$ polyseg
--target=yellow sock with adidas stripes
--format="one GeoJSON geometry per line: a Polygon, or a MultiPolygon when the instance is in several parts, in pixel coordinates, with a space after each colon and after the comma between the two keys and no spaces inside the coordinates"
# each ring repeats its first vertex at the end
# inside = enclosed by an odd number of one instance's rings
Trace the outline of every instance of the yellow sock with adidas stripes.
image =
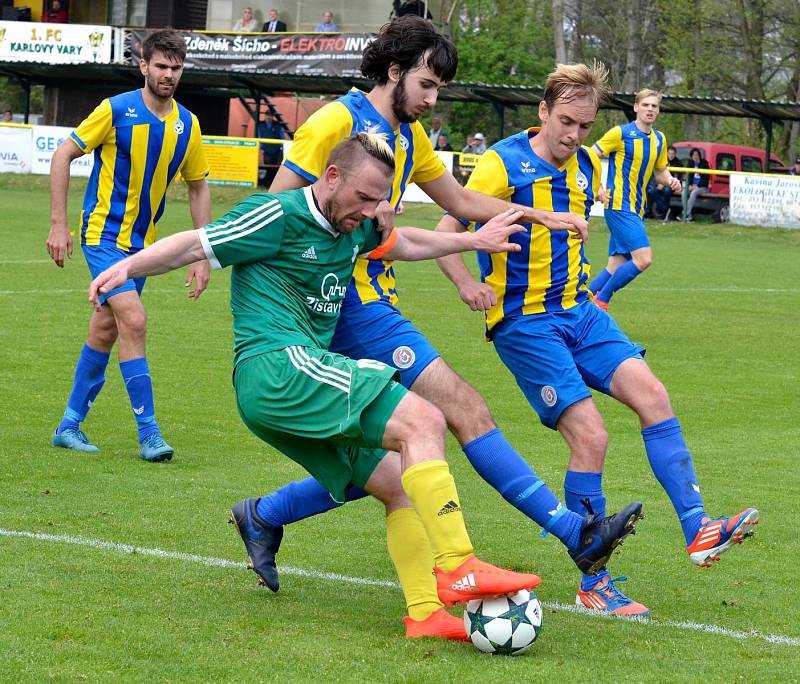
{"type": "Polygon", "coordinates": [[[415,464],[404,471],[401,478],[403,487],[421,520],[431,544],[436,565],[447,572],[452,571],[474,552],[465,525],[454,480],[445,461],[441,460],[433,460],[415,464]]]}
{"type": "Polygon", "coordinates": [[[390,557],[396,569],[406,602],[408,615],[416,621],[423,620],[443,606],[438,597],[436,582],[432,572],[434,561],[433,551],[424,526],[416,511],[412,508],[400,508],[388,514],[386,518],[387,532],[387,544],[390,557]]]}

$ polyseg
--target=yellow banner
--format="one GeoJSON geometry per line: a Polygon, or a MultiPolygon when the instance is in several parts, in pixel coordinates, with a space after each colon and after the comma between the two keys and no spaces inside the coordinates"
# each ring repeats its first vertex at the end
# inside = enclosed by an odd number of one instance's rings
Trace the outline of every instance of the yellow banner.
{"type": "Polygon", "coordinates": [[[209,184],[253,187],[257,186],[259,149],[257,141],[238,138],[212,137],[203,136],[204,151],[210,168],[210,174],[207,179],[209,184]]]}

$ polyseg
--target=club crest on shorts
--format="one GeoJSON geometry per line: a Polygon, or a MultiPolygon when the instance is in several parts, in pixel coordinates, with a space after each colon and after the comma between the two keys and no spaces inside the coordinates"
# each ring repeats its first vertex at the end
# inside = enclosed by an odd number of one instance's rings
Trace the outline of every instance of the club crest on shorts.
{"type": "Polygon", "coordinates": [[[546,406],[552,407],[556,404],[558,397],[557,393],[554,387],[546,385],[542,387],[540,394],[542,399],[546,406]]]}
{"type": "Polygon", "coordinates": [[[175,133],[179,135],[183,133],[184,131],[184,125],[183,120],[179,119],[175,122],[174,127],[174,129],[175,133]]]}
{"type": "Polygon", "coordinates": [[[576,187],[581,191],[585,190],[588,186],[588,180],[586,176],[582,171],[578,171],[576,177],[576,187]]]}
{"type": "Polygon", "coordinates": [[[393,352],[392,357],[393,365],[399,369],[406,369],[412,366],[416,359],[413,349],[407,346],[399,346],[393,352]]]}

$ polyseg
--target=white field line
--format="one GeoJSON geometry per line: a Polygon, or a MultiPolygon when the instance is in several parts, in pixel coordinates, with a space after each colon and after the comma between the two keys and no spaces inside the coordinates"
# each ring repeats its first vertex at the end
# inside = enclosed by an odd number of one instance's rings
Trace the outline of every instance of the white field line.
{"type": "MultiPolygon", "coordinates": [[[[237,569],[246,569],[246,563],[217,558],[98,540],[68,535],[58,535],[12,530],[0,528],[0,537],[22,538],[38,541],[70,544],[123,554],[134,554],[200,564],[213,567],[237,569]]],[[[726,628],[721,626],[698,623],[691,621],[661,620],[650,618],[632,618],[596,613],[574,605],[551,602],[542,602],[545,608],[561,612],[576,613],[591,618],[625,620],[655,627],[664,627],[705,633],[740,640],[760,640],[771,644],[793,646],[800,646],[800,638],[780,635],[765,634],[757,630],[739,631],[726,628]]],[[[282,574],[313,578],[331,582],[399,589],[399,584],[394,581],[371,579],[305,569],[288,566],[283,566],[279,569],[282,574]]]]}

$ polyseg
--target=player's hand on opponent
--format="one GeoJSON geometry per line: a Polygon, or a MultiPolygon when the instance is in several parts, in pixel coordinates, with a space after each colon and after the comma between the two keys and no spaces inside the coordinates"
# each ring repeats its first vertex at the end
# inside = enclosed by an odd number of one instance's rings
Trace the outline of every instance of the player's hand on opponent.
{"type": "Polygon", "coordinates": [[[588,241],[588,222],[581,216],[573,212],[560,212],[540,211],[541,217],[537,222],[552,231],[567,230],[576,234],[584,242],[588,241]]]}
{"type": "Polygon", "coordinates": [[[494,217],[483,225],[480,229],[470,234],[472,243],[471,249],[488,253],[520,251],[521,246],[507,241],[512,234],[527,230],[515,222],[522,217],[524,212],[512,208],[494,217]]]}
{"type": "Polygon", "coordinates": [[[96,311],[100,311],[102,306],[99,300],[100,295],[104,294],[122,285],[129,279],[127,266],[124,260],[111,266],[96,277],[91,283],[89,287],[89,300],[96,311]]]}
{"type": "Polygon", "coordinates": [[[491,286],[485,284],[474,280],[469,280],[462,284],[458,289],[461,299],[474,311],[487,311],[493,306],[497,304],[497,298],[495,293],[491,286]]]}
{"type": "Polygon", "coordinates": [[[375,218],[382,234],[382,240],[386,240],[394,227],[395,212],[393,207],[387,200],[383,200],[377,206],[375,214],[375,218]]]}
{"type": "Polygon", "coordinates": [[[195,287],[189,294],[189,298],[196,299],[206,290],[210,279],[210,263],[206,260],[202,260],[194,263],[190,266],[187,272],[187,277],[184,286],[189,288],[193,281],[195,282],[195,287]]]}
{"type": "Polygon", "coordinates": [[[595,197],[595,201],[605,205],[608,198],[608,194],[607,189],[604,184],[601,183],[598,191],[595,197]]]}
{"type": "Polygon", "coordinates": [[[53,224],[49,232],[48,238],[46,242],[48,253],[58,267],[63,268],[66,257],[72,258],[73,250],[73,240],[68,224],[53,224]]]}

